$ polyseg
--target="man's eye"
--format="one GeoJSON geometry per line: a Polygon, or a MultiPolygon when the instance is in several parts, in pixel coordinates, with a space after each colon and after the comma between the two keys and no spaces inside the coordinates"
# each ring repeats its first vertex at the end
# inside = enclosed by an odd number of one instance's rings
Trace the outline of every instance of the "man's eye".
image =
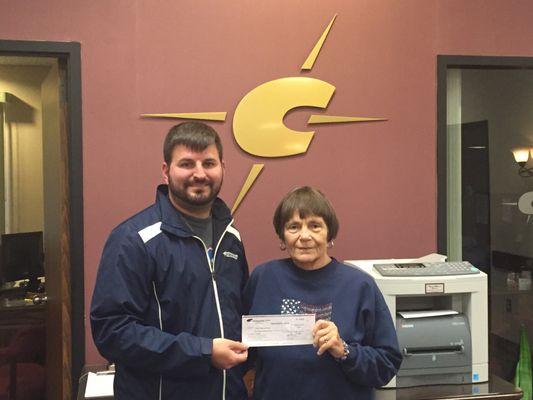
{"type": "Polygon", "coordinates": [[[214,161],[207,161],[203,163],[204,167],[207,168],[212,168],[216,167],[217,163],[214,161]]]}
{"type": "Polygon", "coordinates": [[[189,169],[193,167],[193,163],[187,162],[181,162],[177,164],[179,168],[189,169]]]}

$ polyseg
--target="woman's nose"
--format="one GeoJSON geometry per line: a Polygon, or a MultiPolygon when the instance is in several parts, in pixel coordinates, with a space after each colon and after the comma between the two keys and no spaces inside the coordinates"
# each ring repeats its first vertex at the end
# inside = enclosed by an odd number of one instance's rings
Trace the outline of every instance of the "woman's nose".
{"type": "Polygon", "coordinates": [[[301,240],[307,240],[311,238],[311,235],[309,230],[305,227],[303,227],[300,232],[300,236],[301,240]]]}

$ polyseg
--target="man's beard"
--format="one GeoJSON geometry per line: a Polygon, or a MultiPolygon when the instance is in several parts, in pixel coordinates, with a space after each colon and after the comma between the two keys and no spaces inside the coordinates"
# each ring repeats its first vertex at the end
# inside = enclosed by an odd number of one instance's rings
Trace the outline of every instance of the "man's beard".
{"type": "Polygon", "coordinates": [[[211,181],[204,182],[209,189],[207,193],[204,193],[205,189],[204,187],[201,193],[189,193],[188,188],[194,185],[188,182],[181,187],[173,182],[169,176],[168,181],[169,194],[180,203],[194,207],[198,207],[205,206],[213,202],[213,200],[217,197],[222,185],[222,178],[219,184],[215,186],[215,183],[211,181]]]}

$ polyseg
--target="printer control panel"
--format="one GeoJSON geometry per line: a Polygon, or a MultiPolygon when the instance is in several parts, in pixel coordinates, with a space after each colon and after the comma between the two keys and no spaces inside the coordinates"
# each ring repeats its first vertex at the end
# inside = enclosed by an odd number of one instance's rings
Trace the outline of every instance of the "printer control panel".
{"type": "Polygon", "coordinates": [[[478,274],[481,272],[467,261],[462,261],[460,262],[435,262],[413,263],[374,264],[374,268],[383,276],[393,276],[397,277],[402,276],[410,277],[417,276],[431,276],[454,275],[461,275],[478,274]]]}

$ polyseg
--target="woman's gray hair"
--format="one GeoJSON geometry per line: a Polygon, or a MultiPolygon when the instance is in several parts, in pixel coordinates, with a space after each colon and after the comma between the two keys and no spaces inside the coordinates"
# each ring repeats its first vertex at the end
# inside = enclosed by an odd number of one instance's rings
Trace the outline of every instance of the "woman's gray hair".
{"type": "Polygon", "coordinates": [[[309,186],[302,186],[294,189],[284,196],[276,208],[273,219],[273,223],[275,231],[279,238],[284,241],[284,230],[287,223],[294,215],[297,212],[300,218],[306,218],[313,215],[322,217],[328,229],[328,235],[327,240],[330,241],[336,238],[339,228],[339,223],[335,212],[331,204],[321,191],[309,186]]]}

